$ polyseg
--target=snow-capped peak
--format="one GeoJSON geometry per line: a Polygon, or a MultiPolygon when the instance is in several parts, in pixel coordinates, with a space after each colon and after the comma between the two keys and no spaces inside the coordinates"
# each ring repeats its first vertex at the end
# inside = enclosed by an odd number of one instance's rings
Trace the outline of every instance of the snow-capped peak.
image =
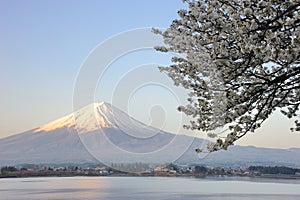
{"type": "MultiPolygon", "coordinates": [[[[75,129],[81,133],[86,132],[97,130],[103,128],[116,128],[114,121],[114,114],[112,108],[110,104],[103,102],[98,103],[93,103],[88,105],[77,111],[66,116],[44,125],[37,128],[34,132],[46,131],[46,132],[62,128],[75,129]]],[[[114,112],[122,112],[115,110],[114,108],[114,112]]]]}
{"type": "Polygon", "coordinates": [[[102,129],[118,129],[132,136],[140,137],[140,138],[153,136],[161,130],[157,129],[146,125],[132,118],[127,114],[119,109],[109,104],[104,102],[98,103],[92,103],[73,113],[54,121],[39,127],[33,131],[36,132],[47,132],[52,131],[58,129],[67,129],[74,130],[81,134],[102,129]]]}

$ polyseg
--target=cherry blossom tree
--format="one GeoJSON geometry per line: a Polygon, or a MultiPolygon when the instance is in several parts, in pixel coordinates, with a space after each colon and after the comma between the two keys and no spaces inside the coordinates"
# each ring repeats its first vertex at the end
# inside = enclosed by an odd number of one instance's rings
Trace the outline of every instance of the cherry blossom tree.
{"type": "MultiPolygon", "coordinates": [[[[184,127],[207,132],[210,137],[217,137],[215,142],[208,145],[208,152],[226,149],[236,141],[250,132],[254,132],[275,110],[279,110],[286,116],[295,120],[295,127],[291,127],[291,131],[300,131],[300,122],[295,119],[299,117],[300,93],[300,0],[192,0],[186,2],[189,8],[178,11],[179,19],[175,19],[167,30],[152,29],[154,32],[163,36],[165,45],[156,47],[156,50],[164,52],[174,52],[180,55],[172,58],[171,66],[160,67],[161,71],[166,72],[173,80],[175,85],[185,87],[189,92],[188,105],[178,107],[178,110],[193,118],[190,124],[184,127]],[[221,127],[227,132],[224,137],[217,133],[221,127]]],[[[196,149],[198,153],[203,149],[196,149]]]]}

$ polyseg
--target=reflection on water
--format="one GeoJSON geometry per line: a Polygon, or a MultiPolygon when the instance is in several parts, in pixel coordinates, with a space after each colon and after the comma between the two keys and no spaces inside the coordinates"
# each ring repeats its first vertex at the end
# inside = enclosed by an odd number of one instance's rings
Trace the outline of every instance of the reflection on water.
{"type": "Polygon", "coordinates": [[[100,180],[96,178],[92,178],[88,179],[89,178],[85,178],[83,179],[79,179],[79,181],[74,181],[72,182],[74,187],[77,189],[82,189],[83,191],[79,193],[76,190],[77,195],[76,198],[81,199],[95,199],[99,198],[99,196],[98,191],[101,190],[101,199],[104,199],[105,197],[105,193],[103,190],[103,189],[111,186],[109,181],[104,180],[100,180]]]}
{"type": "Polygon", "coordinates": [[[65,178],[57,177],[49,177],[45,178],[27,178],[5,179],[0,179],[0,199],[14,200],[21,199],[36,199],[43,200],[50,199],[54,200],[85,199],[112,199],[116,200],[131,199],[182,199],[205,199],[209,200],[212,199],[216,200],[220,199],[225,200],[229,199],[234,200],[240,199],[245,200],[252,199],[259,200],[266,199],[275,200],[279,199],[292,200],[300,199],[300,180],[253,179],[246,178],[228,179],[206,179],[184,178],[177,178],[173,177],[169,178],[161,177],[69,177],[65,178]]]}

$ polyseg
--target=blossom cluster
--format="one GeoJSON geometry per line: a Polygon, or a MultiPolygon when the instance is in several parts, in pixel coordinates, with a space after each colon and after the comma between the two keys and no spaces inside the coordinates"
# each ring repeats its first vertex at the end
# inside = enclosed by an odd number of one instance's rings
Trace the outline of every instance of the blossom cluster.
{"type": "MultiPolygon", "coordinates": [[[[189,105],[179,106],[178,110],[192,117],[191,124],[184,127],[192,129],[211,132],[221,127],[228,127],[227,136],[217,138],[216,142],[208,146],[209,151],[215,151],[221,149],[226,149],[237,140],[249,132],[253,132],[277,109],[290,118],[295,118],[299,116],[300,95],[300,0],[287,0],[283,1],[273,0],[197,0],[185,2],[189,5],[187,10],[178,10],[179,19],[175,19],[167,30],[163,31],[154,28],[154,32],[163,36],[165,46],[156,47],[157,51],[178,53],[183,56],[172,58],[173,65],[160,67],[161,71],[166,72],[173,80],[175,85],[183,87],[190,91],[188,99],[189,105]]],[[[296,119],[293,131],[300,131],[300,124],[296,119]]]]}

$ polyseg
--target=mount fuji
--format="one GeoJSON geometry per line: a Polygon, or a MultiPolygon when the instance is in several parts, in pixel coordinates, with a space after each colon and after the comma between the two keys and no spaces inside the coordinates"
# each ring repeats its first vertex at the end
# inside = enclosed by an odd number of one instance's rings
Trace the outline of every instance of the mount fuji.
{"type": "Polygon", "coordinates": [[[88,105],[77,111],[54,121],[28,131],[15,135],[0,139],[0,165],[12,165],[28,163],[36,164],[51,163],[93,163],[100,162],[109,164],[117,162],[130,163],[130,162],[163,163],[173,162],[184,163],[199,163],[209,165],[228,165],[226,166],[259,164],[266,165],[279,165],[300,166],[300,158],[299,149],[272,149],[252,147],[234,146],[227,151],[222,151],[211,154],[200,160],[194,150],[197,147],[205,145],[206,140],[183,135],[172,134],[146,125],[132,118],[124,112],[117,108],[107,103],[101,102],[88,105]]]}
{"type": "Polygon", "coordinates": [[[194,138],[186,136],[171,134],[146,125],[130,117],[126,113],[107,103],[101,102],[88,105],[77,111],[66,116],[36,128],[23,133],[0,139],[0,165],[11,164],[34,163],[78,163],[95,162],[99,161],[104,163],[121,162],[146,162],[155,163],[175,160],[185,152],[188,146],[192,143],[194,138]]]}

